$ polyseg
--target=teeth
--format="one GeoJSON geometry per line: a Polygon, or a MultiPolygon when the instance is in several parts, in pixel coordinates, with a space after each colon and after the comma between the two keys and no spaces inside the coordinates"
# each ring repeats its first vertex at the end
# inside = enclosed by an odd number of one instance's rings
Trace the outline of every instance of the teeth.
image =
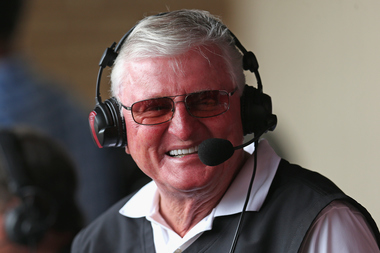
{"type": "Polygon", "coordinates": [[[188,149],[181,149],[175,150],[171,150],[169,153],[170,156],[181,156],[189,154],[196,153],[198,150],[198,146],[194,147],[192,147],[188,149]]]}

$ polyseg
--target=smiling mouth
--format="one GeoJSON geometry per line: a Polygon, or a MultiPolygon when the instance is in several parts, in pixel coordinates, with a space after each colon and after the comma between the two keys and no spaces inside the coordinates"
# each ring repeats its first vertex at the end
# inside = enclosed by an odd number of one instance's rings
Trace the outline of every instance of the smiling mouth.
{"type": "Polygon", "coordinates": [[[192,147],[188,149],[183,149],[171,150],[168,154],[169,156],[174,157],[178,157],[178,158],[188,155],[193,154],[198,152],[198,146],[194,146],[196,147],[192,147]]]}

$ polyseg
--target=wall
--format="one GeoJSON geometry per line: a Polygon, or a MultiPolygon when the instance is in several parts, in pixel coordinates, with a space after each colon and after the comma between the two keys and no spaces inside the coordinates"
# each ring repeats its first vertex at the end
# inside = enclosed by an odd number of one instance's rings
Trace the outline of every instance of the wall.
{"type": "Polygon", "coordinates": [[[317,1],[303,0],[268,0],[264,1],[238,0],[229,6],[233,23],[230,25],[245,46],[256,53],[259,63],[265,92],[271,95],[275,111],[280,121],[274,133],[267,136],[278,144],[278,151],[291,161],[328,176],[346,192],[355,198],[371,212],[376,221],[380,222],[379,182],[380,172],[377,159],[380,155],[379,143],[380,139],[379,95],[380,91],[380,29],[379,1],[371,0],[321,0],[317,1]]]}
{"type": "MultiPolygon", "coordinates": [[[[29,13],[25,18],[24,34],[18,42],[24,48],[40,67],[64,79],[72,91],[81,96],[89,107],[93,106],[98,63],[104,49],[116,41],[144,15],[182,8],[203,8],[223,17],[224,21],[239,38],[246,48],[255,52],[259,60],[265,92],[271,95],[279,123],[274,133],[266,135],[277,147],[277,151],[290,161],[319,172],[329,177],[345,191],[367,207],[376,220],[380,222],[379,183],[380,171],[377,164],[380,136],[377,131],[380,127],[379,113],[380,71],[380,35],[379,31],[380,19],[380,2],[373,0],[321,0],[317,1],[303,0],[232,0],[221,1],[217,0],[163,1],[148,0],[134,1],[102,0],[78,0],[55,1],[33,0],[30,5],[29,13]]],[[[103,98],[107,98],[107,79],[102,88],[103,98]]],[[[255,84],[253,75],[247,74],[249,83],[255,84]]]]}
{"type": "MultiPolygon", "coordinates": [[[[18,41],[19,46],[28,53],[31,59],[41,68],[58,77],[63,79],[73,92],[81,95],[86,105],[92,107],[94,103],[95,87],[99,61],[105,49],[114,42],[118,42],[125,33],[139,20],[144,16],[177,9],[188,8],[195,8],[208,10],[217,15],[227,16],[224,1],[214,0],[205,1],[201,0],[180,1],[172,0],[159,1],[153,0],[126,1],[122,0],[74,0],[56,1],[35,0],[30,1],[21,28],[20,37],[18,41]]],[[[102,86],[102,99],[108,98],[108,72],[104,72],[102,86]]]]}

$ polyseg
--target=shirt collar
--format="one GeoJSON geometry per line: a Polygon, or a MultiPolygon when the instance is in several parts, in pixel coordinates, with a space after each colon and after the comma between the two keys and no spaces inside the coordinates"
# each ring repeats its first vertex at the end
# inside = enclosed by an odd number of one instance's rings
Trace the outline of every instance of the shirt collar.
{"type": "MultiPolygon", "coordinates": [[[[266,140],[261,140],[258,146],[257,163],[257,169],[250,195],[250,199],[247,206],[247,211],[259,211],[266,197],[273,179],[277,170],[278,165],[281,159],[274,151],[266,140]]],[[[242,169],[237,176],[216,208],[215,216],[224,216],[239,213],[242,211],[252,175],[254,166],[254,156],[251,155],[244,165],[242,169]]],[[[244,149],[252,154],[254,149],[253,143],[244,149]]]]}
{"type": "MultiPolygon", "coordinates": [[[[259,142],[257,158],[258,157],[257,169],[252,189],[251,190],[250,201],[248,202],[247,211],[259,211],[266,197],[275,174],[279,163],[281,159],[274,151],[266,140],[263,140],[259,142]]],[[[214,213],[215,217],[229,215],[241,212],[244,204],[252,173],[254,164],[254,156],[251,155],[220,202],[216,207],[214,213]]],[[[152,181],[146,185],[131,198],[120,210],[120,214],[131,218],[150,217],[158,212],[158,192],[156,184],[152,181]]],[[[247,152],[252,153],[254,149],[253,143],[245,148],[247,152]]]]}

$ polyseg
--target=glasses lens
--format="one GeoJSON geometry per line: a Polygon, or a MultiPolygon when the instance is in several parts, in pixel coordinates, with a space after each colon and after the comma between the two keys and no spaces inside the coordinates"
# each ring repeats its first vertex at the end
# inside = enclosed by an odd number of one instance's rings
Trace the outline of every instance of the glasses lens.
{"type": "Polygon", "coordinates": [[[172,118],[173,114],[174,103],[172,99],[168,98],[158,98],[156,99],[151,99],[137,102],[132,105],[132,115],[135,121],[140,124],[149,125],[159,124],[168,121],[172,118]]]}
{"type": "Polygon", "coordinates": [[[186,98],[186,105],[188,110],[194,117],[203,118],[211,117],[219,115],[227,111],[229,107],[229,94],[225,91],[211,90],[213,91],[205,91],[197,93],[189,94],[186,98]]]}

